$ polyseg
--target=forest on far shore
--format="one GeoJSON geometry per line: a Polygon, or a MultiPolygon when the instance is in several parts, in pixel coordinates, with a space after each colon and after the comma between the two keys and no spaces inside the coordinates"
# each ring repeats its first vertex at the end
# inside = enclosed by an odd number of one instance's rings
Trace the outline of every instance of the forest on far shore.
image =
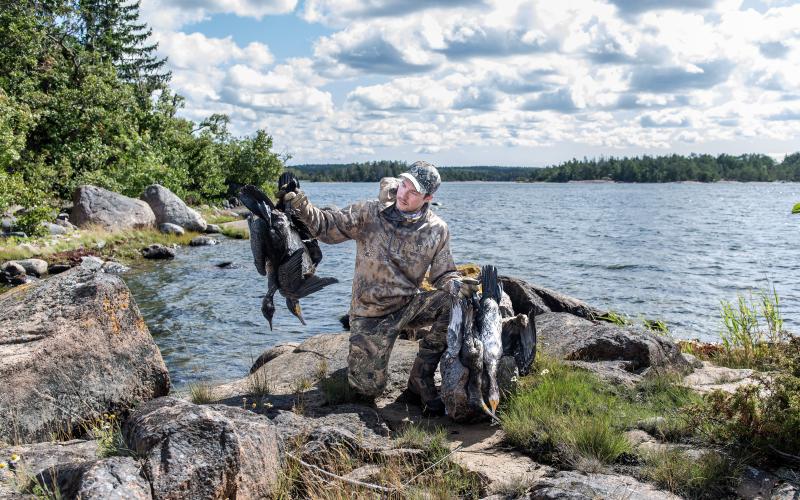
{"type": "MultiPolygon", "coordinates": [[[[528,182],[558,182],[604,180],[620,182],[655,183],[686,181],[709,182],[723,181],[758,182],[786,181],[800,182],[800,152],[786,156],[782,162],[778,162],[768,155],[759,154],[727,155],[684,155],[646,156],[628,158],[604,157],[596,159],[573,159],[557,165],[542,168],[509,166],[440,166],[439,171],[444,181],[505,181],[528,182]]],[[[318,182],[375,182],[386,176],[397,176],[408,168],[408,163],[397,161],[377,161],[371,162],[340,164],[307,164],[288,167],[301,179],[318,182]]]]}

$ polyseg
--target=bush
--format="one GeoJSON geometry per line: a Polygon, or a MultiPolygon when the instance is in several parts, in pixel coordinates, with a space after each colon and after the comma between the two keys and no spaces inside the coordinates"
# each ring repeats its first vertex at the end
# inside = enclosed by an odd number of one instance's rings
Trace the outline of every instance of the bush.
{"type": "Polygon", "coordinates": [[[644,456],[644,466],[641,474],[647,479],[654,482],[660,487],[687,498],[717,498],[725,496],[738,475],[734,464],[722,454],[714,452],[706,452],[696,458],[691,457],[681,450],[674,449],[650,453],[644,456]]]}

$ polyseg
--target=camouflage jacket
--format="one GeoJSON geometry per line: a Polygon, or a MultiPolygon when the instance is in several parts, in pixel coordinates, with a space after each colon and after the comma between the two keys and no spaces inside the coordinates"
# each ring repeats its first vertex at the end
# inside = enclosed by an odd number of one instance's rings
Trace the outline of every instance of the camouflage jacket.
{"type": "Polygon", "coordinates": [[[297,212],[314,237],[325,243],[333,244],[352,239],[356,241],[357,247],[350,315],[362,317],[377,317],[387,315],[404,307],[418,291],[426,273],[430,269],[429,280],[436,288],[445,289],[451,280],[459,277],[451,254],[449,230],[445,222],[425,206],[420,217],[410,222],[401,217],[392,201],[393,197],[387,199],[382,192],[381,200],[359,202],[340,210],[320,209],[309,203],[297,212]]]}

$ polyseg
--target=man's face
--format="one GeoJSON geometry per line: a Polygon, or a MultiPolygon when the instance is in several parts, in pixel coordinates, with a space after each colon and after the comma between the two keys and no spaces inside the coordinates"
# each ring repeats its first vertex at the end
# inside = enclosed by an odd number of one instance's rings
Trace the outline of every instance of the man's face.
{"type": "Polygon", "coordinates": [[[396,202],[397,200],[397,207],[404,212],[417,212],[424,204],[432,199],[432,195],[424,195],[416,190],[410,180],[404,178],[397,191],[396,202]]]}

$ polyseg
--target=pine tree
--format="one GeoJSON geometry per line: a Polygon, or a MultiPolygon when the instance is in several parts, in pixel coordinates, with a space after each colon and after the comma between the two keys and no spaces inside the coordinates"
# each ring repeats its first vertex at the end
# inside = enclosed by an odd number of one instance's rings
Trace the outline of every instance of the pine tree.
{"type": "Polygon", "coordinates": [[[170,72],[165,70],[166,59],[156,56],[157,43],[147,43],[153,31],[144,23],[139,20],[140,1],[129,2],[122,0],[79,0],[79,10],[84,26],[83,43],[85,47],[103,60],[107,60],[113,64],[122,80],[137,85],[142,96],[148,98],[155,90],[164,88],[171,76],[170,72]]]}

